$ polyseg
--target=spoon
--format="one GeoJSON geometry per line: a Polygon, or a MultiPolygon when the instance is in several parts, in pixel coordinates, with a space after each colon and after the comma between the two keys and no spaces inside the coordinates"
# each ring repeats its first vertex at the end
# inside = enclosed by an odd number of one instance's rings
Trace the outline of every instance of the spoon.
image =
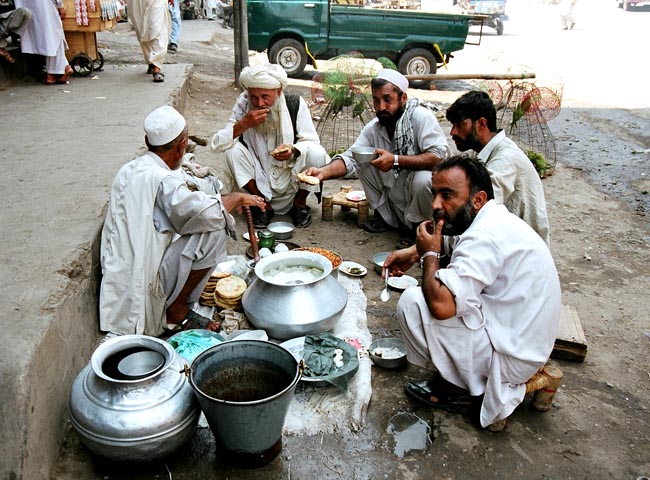
{"type": "Polygon", "coordinates": [[[386,272],[385,283],[385,287],[382,291],[380,295],[380,299],[384,302],[387,302],[390,298],[390,292],[388,288],[388,281],[389,275],[387,270],[386,272]]]}

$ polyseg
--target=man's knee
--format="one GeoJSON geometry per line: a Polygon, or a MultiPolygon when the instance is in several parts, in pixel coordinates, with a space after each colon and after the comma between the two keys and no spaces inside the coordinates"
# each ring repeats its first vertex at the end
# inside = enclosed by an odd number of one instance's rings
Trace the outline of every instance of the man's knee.
{"type": "Polygon", "coordinates": [[[430,171],[426,170],[421,171],[416,171],[413,176],[412,183],[412,187],[414,192],[419,192],[425,190],[430,193],[432,176],[430,171]]]}
{"type": "Polygon", "coordinates": [[[326,165],[330,162],[330,158],[323,147],[319,145],[315,145],[307,149],[305,153],[305,165],[307,168],[312,167],[320,168],[326,165]]]}

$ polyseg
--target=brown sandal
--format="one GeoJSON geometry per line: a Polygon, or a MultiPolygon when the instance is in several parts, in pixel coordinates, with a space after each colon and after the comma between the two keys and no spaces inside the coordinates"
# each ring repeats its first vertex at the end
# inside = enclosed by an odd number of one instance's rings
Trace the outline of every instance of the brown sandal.
{"type": "Polygon", "coordinates": [[[65,67],[65,73],[60,76],[56,81],[56,83],[61,84],[69,84],[68,78],[72,75],[73,71],[73,70],[69,65],[65,67]]]}
{"type": "Polygon", "coordinates": [[[0,58],[4,59],[6,61],[11,64],[15,63],[15,60],[11,54],[4,48],[0,48],[0,58]]]}

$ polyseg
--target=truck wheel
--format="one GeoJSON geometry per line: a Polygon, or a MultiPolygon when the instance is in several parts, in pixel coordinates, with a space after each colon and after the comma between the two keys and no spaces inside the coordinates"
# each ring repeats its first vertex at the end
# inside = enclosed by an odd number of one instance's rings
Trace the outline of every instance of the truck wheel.
{"type": "Polygon", "coordinates": [[[496,18],[495,18],[494,22],[497,35],[502,35],[504,31],[504,24],[502,19],[498,17],[496,18]]]}
{"type": "MultiPolygon", "coordinates": [[[[413,48],[405,52],[400,58],[398,62],[398,70],[405,75],[412,75],[435,74],[437,67],[437,63],[433,54],[426,49],[418,48],[413,48]]],[[[411,86],[415,88],[428,88],[431,82],[427,80],[410,81],[411,86]]]]}
{"type": "Polygon", "coordinates": [[[294,77],[303,72],[307,62],[307,55],[304,46],[297,40],[290,38],[283,38],[274,43],[269,49],[268,56],[270,62],[281,66],[286,72],[289,77],[294,77]]]}

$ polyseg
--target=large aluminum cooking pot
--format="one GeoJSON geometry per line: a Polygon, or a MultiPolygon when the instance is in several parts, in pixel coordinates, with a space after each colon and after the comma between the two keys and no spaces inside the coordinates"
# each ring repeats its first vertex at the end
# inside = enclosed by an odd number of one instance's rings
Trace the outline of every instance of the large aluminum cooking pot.
{"type": "Polygon", "coordinates": [[[306,335],[317,334],[331,330],[343,311],[347,303],[347,290],[331,275],[332,263],[325,257],[315,253],[303,251],[290,251],[269,256],[259,261],[255,267],[256,278],[248,288],[242,299],[243,308],[249,320],[256,328],[266,330],[269,336],[279,339],[288,339],[306,335]],[[278,271],[291,269],[293,267],[312,267],[319,273],[313,279],[297,281],[287,285],[275,275],[278,271]]]}
{"type": "Polygon", "coordinates": [[[113,338],[101,344],[92,355],[90,363],[81,371],[73,383],[69,403],[69,409],[73,427],[79,434],[83,444],[98,456],[117,461],[149,462],[163,458],[179,448],[194,434],[200,413],[199,406],[183,371],[185,363],[167,342],[143,335],[125,335],[113,338]],[[158,357],[160,362],[153,362],[147,358],[143,358],[142,353],[147,353],[149,357],[158,357]]]}

